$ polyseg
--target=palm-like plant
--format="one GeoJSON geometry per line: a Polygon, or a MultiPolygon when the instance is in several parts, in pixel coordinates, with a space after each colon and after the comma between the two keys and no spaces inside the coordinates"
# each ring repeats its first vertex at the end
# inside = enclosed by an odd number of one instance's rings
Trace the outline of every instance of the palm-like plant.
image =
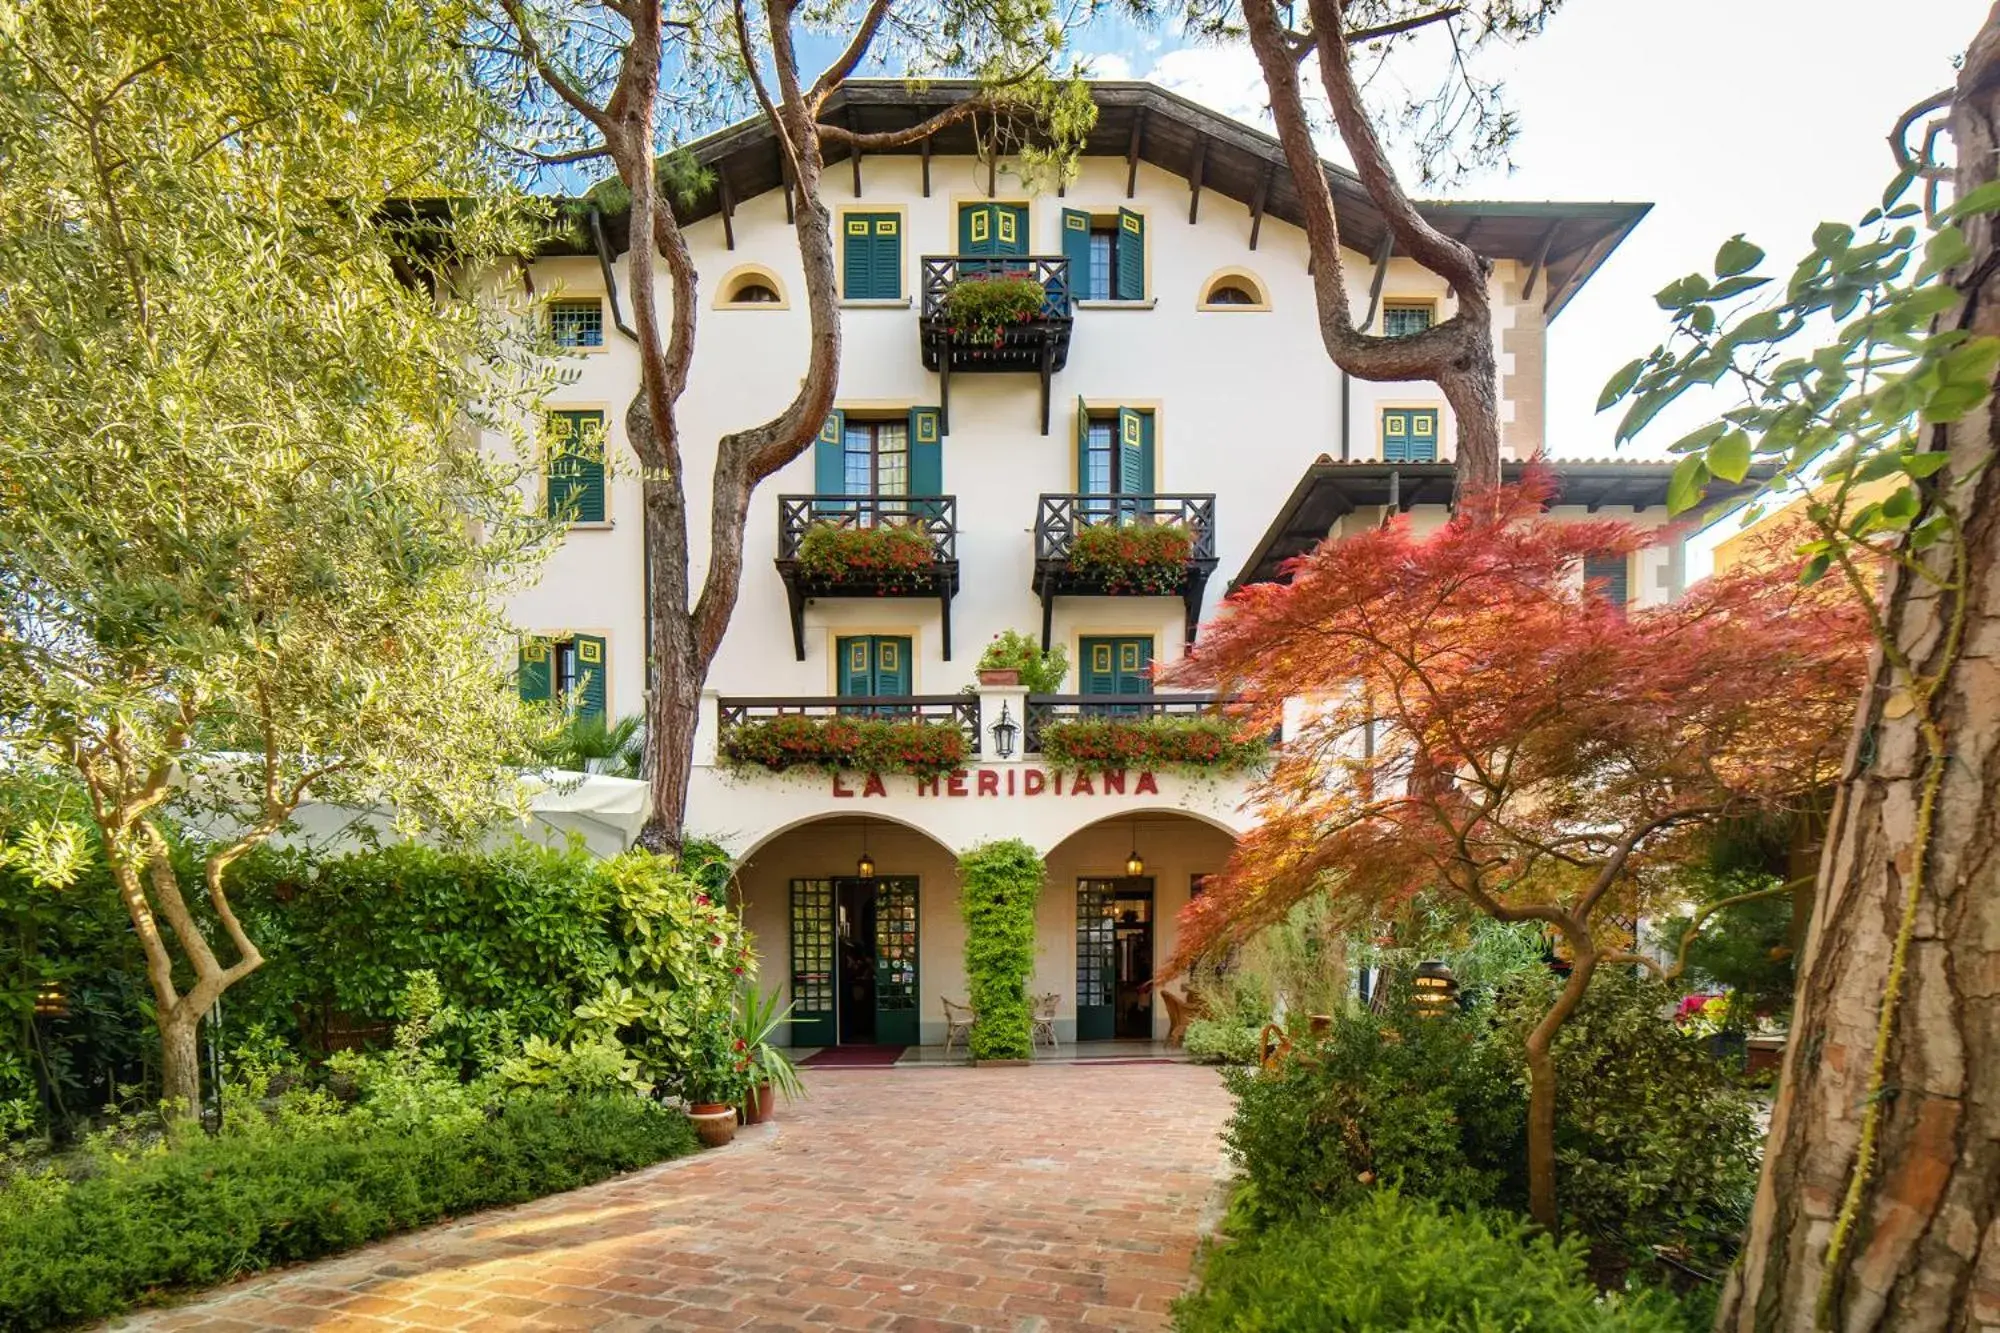
{"type": "Polygon", "coordinates": [[[746,986],[740,993],[736,1013],[736,1037],[744,1044],[750,1064],[750,1076],[753,1085],[768,1083],[789,1103],[805,1097],[805,1088],[789,1055],[771,1040],[780,1025],[791,1022],[792,1002],[780,1004],[780,991],[776,987],[767,993],[759,993],[754,986],[746,986]]]}
{"type": "Polygon", "coordinates": [[[548,766],[567,771],[638,779],[645,745],[643,715],[631,714],[608,724],[602,717],[565,713],[560,727],[533,746],[535,758],[548,766]]]}

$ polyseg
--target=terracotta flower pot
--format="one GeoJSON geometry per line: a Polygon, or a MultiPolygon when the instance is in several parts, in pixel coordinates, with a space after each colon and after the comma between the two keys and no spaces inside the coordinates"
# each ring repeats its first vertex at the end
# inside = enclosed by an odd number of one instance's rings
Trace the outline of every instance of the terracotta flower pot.
{"type": "Polygon", "coordinates": [[[979,681],[982,685],[998,687],[1005,686],[1018,686],[1020,682],[1020,673],[1018,669],[986,669],[982,668],[977,671],[979,681]]]}
{"type": "Polygon", "coordinates": [[[697,1104],[690,1107],[687,1113],[698,1137],[705,1146],[712,1148],[725,1146],[733,1140],[737,1119],[736,1108],[727,1105],[697,1104]]]}
{"type": "Polygon", "coordinates": [[[758,1085],[746,1099],[742,1107],[742,1124],[755,1125],[770,1119],[775,1111],[775,1090],[769,1082],[758,1085]]]}

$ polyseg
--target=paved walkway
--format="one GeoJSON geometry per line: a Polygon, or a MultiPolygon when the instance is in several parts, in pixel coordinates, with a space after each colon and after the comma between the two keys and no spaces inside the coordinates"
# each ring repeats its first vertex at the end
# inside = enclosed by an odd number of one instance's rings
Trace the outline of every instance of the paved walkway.
{"type": "Polygon", "coordinates": [[[889,1333],[991,1329],[1013,1333],[1166,1328],[1166,1309],[1186,1283],[1200,1220],[1224,1174],[1218,1136],[1228,1101],[1214,1070],[1183,1064],[1074,1064],[1033,1067],[808,1071],[812,1099],[783,1111],[773,1132],[745,1131],[733,1146],[513,1209],[479,1215],[334,1259],[249,1281],[177,1308],[134,1317],[118,1327],[231,1333],[272,1327],[332,1330],[445,1329],[885,1330],[889,1333]]]}

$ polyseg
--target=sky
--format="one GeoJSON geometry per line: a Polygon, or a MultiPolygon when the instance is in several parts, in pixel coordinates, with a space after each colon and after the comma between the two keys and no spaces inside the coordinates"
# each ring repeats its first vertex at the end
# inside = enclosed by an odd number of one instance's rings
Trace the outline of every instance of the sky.
{"type": "MultiPolygon", "coordinates": [[[[1718,244],[1739,231],[1769,251],[1773,271],[1787,272],[1821,219],[1854,220],[1876,202],[1894,170],[1885,136],[1903,110],[1953,82],[1955,59],[1984,19],[1988,0],[1678,0],[1671,5],[1623,0],[1570,0],[1538,39],[1483,55],[1482,74],[1504,79],[1522,121],[1511,174],[1495,170],[1470,177],[1443,198],[1650,201],[1653,211],[1600,269],[1549,331],[1547,446],[1558,457],[1611,457],[1615,413],[1595,415],[1598,393],[1615,369],[1659,343],[1667,326],[1651,295],[1687,271],[1709,270],[1718,244]]],[[[1247,47],[1189,47],[1168,33],[1124,31],[1094,31],[1084,45],[1095,53],[1093,74],[1154,80],[1230,116],[1269,128],[1263,84],[1247,47]]],[[[1709,414],[1693,403],[1685,413],[1667,415],[1639,442],[1637,453],[1653,453],[1709,414]]]]}

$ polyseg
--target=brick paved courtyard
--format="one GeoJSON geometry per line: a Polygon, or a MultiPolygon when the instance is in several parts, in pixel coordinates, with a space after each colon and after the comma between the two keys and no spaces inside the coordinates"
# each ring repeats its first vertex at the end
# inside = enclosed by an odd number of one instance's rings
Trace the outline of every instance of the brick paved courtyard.
{"type": "Polygon", "coordinates": [[[748,1131],[732,1146],[593,1187],[404,1237],[343,1257],[256,1279],[172,1309],[133,1317],[117,1328],[225,1332],[256,1329],[700,1329],[1009,1330],[1021,1333],[1166,1327],[1165,1309],[1186,1282],[1200,1219],[1224,1173],[1218,1137],[1228,1103],[1215,1071],[1186,1064],[1063,1064],[1032,1067],[807,1071],[813,1099],[784,1111],[774,1132],[748,1131]]]}

